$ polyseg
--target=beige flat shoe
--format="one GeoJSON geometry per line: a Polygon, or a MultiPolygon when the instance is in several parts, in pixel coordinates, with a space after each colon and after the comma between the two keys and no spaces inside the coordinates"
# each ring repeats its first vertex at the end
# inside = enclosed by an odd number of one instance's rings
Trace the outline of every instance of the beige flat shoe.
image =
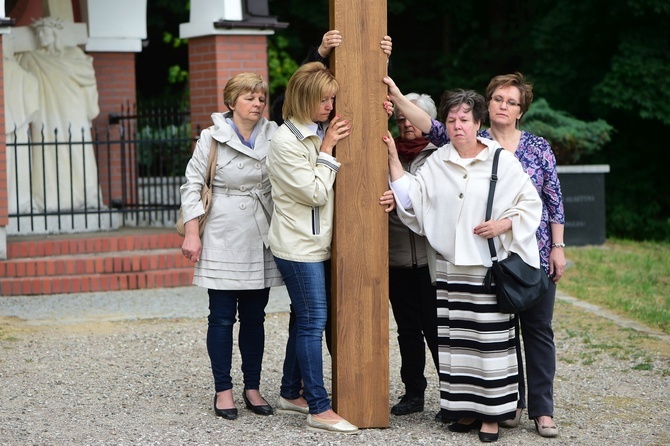
{"type": "Polygon", "coordinates": [[[309,413],[309,406],[299,406],[292,403],[280,396],[278,401],[277,408],[277,413],[293,414],[297,414],[304,415],[309,413]]]}
{"type": "Polygon", "coordinates": [[[535,426],[537,431],[539,435],[543,437],[550,438],[557,437],[559,434],[557,425],[552,426],[544,425],[540,425],[536,419],[534,419],[535,426]]]}
{"type": "Polygon", "coordinates": [[[499,422],[499,426],[505,428],[515,428],[519,426],[521,417],[523,410],[524,409],[518,409],[517,408],[515,417],[513,419],[505,420],[501,422],[499,422]]]}
{"type": "Polygon", "coordinates": [[[313,418],[310,413],[307,417],[307,429],[312,431],[321,432],[337,433],[350,434],[354,434],[358,432],[358,427],[352,424],[345,420],[341,420],[334,424],[330,424],[319,421],[313,418]]]}

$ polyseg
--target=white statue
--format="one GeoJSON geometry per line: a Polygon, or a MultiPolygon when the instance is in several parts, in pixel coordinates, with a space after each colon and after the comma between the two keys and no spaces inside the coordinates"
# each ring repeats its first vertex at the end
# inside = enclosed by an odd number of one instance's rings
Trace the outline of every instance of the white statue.
{"type": "Polygon", "coordinates": [[[97,84],[91,56],[86,55],[78,46],[64,45],[62,37],[64,23],[56,17],[46,17],[34,21],[31,26],[36,35],[38,43],[37,49],[16,54],[18,63],[39,80],[39,110],[32,122],[33,162],[33,198],[37,209],[49,211],[91,208],[98,207],[99,189],[95,153],[91,141],[91,121],[99,114],[97,84]],[[57,139],[59,143],[57,147],[52,143],[57,139]]]}
{"type": "Polygon", "coordinates": [[[7,170],[9,213],[29,213],[31,209],[30,171],[29,140],[29,125],[34,114],[38,109],[38,82],[36,78],[21,67],[14,57],[12,40],[11,35],[5,34],[3,38],[3,59],[5,115],[6,146],[7,150],[7,170]]]}

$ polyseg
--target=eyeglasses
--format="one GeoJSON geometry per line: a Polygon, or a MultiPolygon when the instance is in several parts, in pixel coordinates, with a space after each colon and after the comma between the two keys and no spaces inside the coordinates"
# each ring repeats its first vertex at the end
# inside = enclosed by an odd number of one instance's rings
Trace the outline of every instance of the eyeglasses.
{"type": "Polygon", "coordinates": [[[520,108],[520,103],[512,99],[505,101],[505,99],[499,96],[495,96],[491,98],[494,102],[500,106],[504,102],[506,102],[509,107],[514,107],[519,106],[520,108]]]}

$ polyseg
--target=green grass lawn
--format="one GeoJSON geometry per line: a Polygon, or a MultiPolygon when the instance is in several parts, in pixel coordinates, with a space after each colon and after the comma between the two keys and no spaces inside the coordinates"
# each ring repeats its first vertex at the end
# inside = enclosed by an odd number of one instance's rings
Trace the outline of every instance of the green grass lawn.
{"type": "Polygon", "coordinates": [[[566,257],[568,261],[568,269],[558,285],[560,291],[574,297],[609,309],[654,328],[670,333],[670,243],[638,242],[610,239],[604,245],[566,248],[566,257]]]}

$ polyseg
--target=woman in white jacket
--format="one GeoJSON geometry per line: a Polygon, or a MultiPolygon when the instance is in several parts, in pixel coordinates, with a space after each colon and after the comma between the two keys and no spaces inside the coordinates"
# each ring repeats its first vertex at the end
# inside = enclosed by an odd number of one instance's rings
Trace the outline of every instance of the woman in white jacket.
{"type": "Polygon", "coordinates": [[[457,433],[479,428],[479,438],[484,443],[498,440],[498,423],[514,417],[518,395],[518,371],[514,315],[498,313],[495,295],[484,292],[483,279],[491,262],[487,239],[494,238],[499,259],[505,259],[510,251],[518,253],[528,264],[539,267],[539,255],[535,233],[541,218],[542,202],[529,177],[512,154],[503,150],[499,159],[498,179],[491,220],[484,221],[494,153],[500,144],[476,135],[486,115],[485,98],[473,91],[447,91],[442,98],[439,112],[445,120],[450,143],[438,149],[414,175],[405,173],[390,135],[383,137],[388,146],[390,174],[399,217],[414,231],[425,236],[437,253],[438,338],[440,370],[441,404],[449,418],[459,419],[448,428],[457,433]]]}
{"type": "Polygon", "coordinates": [[[215,386],[214,409],[216,416],[234,420],[237,416],[232,389],[231,371],[233,340],[233,326],[239,316],[239,345],[244,383],[243,400],[248,409],[259,415],[272,415],[273,409],[260,394],[259,390],[264,344],[264,322],[270,287],[282,285],[282,280],[270,252],[268,234],[273,206],[265,161],[270,141],[278,125],[262,117],[268,95],[268,85],[259,74],[243,73],[230,79],[223,91],[224,102],[230,111],[212,114],[214,125],[202,131],[191,159],[186,169],[187,183],[181,187],[182,208],[185,225],[185,237],[182,247],[183,254],[195,263],[194,284],[208,289],[210,314],[208,319],[207,348],[210,357],[215,386]],[[204,214],[200,194],[205,178],[210,147],[218,149],[216,173],[213,179],[213,197],[210,211],[201,241],[199,234],[198,218],[204,214]],[[217,142],[212,147],[212,138],[217,142]]]}
{"type": "Polygon", "coordinates": [[[295,318],[295,324],[290,327],[278,407],[278,411],[307,414],[307,429],[327,432],[354,433],[359,429],[345,420],[333,411],[323,380],[322,340],[327,318],[327,283],[330,272],[329,262],[331,250],[335,178],[340,166],[333,154],[336,143],[350,134],[350,123],[339,116],[331,117],[335,96],[339,87],[334,77],[321,62],[312,62],[301,66],[288,82],[283,110],[284,122],[273,137],[267,162],[275,208],[270,230],[270,246],[287,288],[295,318]],[[300,393],[304,384],[304,396],[300,393]]]}

